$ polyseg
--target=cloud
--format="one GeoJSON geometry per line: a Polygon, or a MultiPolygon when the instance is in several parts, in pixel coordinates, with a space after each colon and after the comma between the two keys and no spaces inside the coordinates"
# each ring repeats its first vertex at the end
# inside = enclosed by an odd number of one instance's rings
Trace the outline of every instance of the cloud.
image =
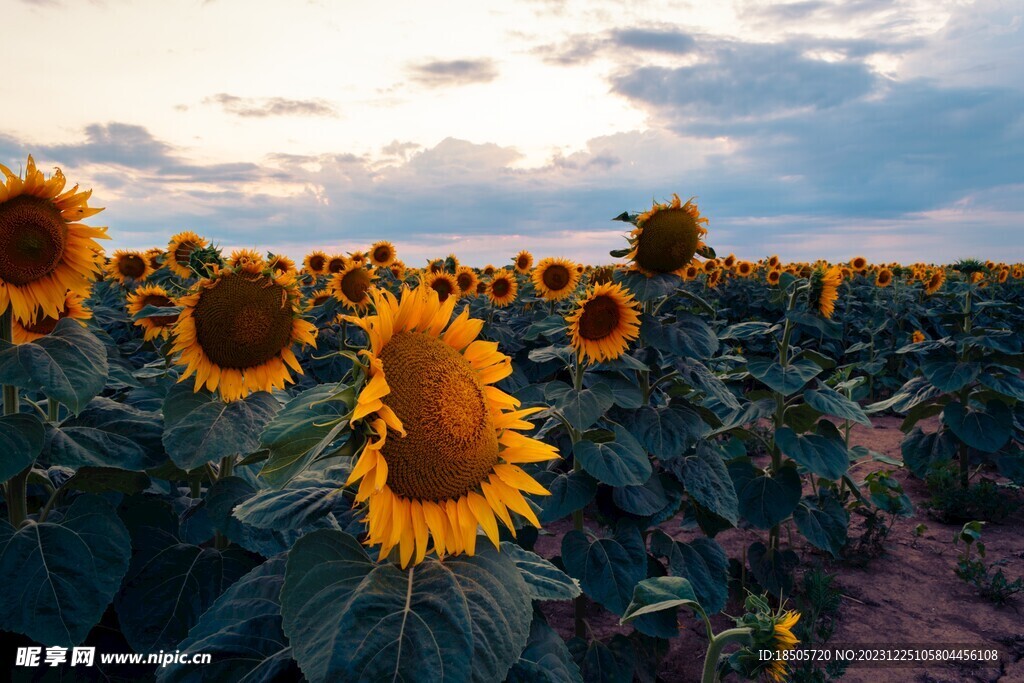
{"type": "Polygon", "coordinates": [[[437,60],[410,66],[408,70],[411,79],[415,82],[430,87],[438,87],[459,86],[480,83],[486,83],[494,80],[500,75],[496,65],[492,59],[458,59],[456,60],[437,60]]]}
{"type": "Polygon", "coordinates": [[[693,53],[697,47],[697,39],[689,33],[672,26],[649,26],[616,29],[592,34],[576,34],[559,43],[547,44],[536,47],[531,51],[547,63],[562,66],[570,66],[582,64],[602,56],[608,56],[620,58],[642,52],[682,55],[693,53]]]}
{"type": "Polygon", "coordinates": [[[313,117],[334,117],[338,114],[332,105],[320,99],[296,100],[277,97],[267,98],[245,98],[225,93],[220,93],[203,99],[203,103],[220,105],[225,112],[242,117],[253,118],[300,116],[313,117]]]}

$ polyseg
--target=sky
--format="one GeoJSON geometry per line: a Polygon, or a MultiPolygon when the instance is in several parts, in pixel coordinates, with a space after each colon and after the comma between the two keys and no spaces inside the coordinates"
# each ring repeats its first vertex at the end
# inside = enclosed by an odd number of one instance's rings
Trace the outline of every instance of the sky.
{"type": "Polygon", "coordinates": [[[1024,0],[828,0],[766,1],[452,0],[443,3],[341,0],[0,0],[0,162],[17,171],[30,152],[42,168],[61,167],[71,181],[94,190],[92,204],[107,208],[91,222],[110,226],[110,249],[158,246],[179,230],[196,230],[225,248],[250,247],[300,258],[313,249],[347,253],[387,238],[409,266],[453,252],[470,265],[506,264],[519,249],[592,263],[613,262],[607,251],[625,246],[625,225],[609,219],[672,197],[694,197],[709,222],[709,245],[750,260],[777,253],[785,260],[845,260],[861,254],[876,262],[948,262],[968,256],[1024,262],[1024,0]]]}

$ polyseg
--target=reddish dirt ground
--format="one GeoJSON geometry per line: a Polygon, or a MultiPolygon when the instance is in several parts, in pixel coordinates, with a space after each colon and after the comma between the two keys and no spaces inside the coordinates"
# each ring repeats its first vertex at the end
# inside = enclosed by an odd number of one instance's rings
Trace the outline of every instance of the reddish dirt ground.
{"type": "MultiPolygon", "coordinates": [[[[1024,682],[1024,596],[1020,594],[1001,608],[983,598],[954,574],[959,550],[953,546],[953,537],[963,524],[944,524],[931,517],[921,506],[930,496],[923,483],[899,469],[895,475],[917,508],[912,518],[896,520],[881,556],[869,560],[865,566],[835,560],[805,543],[795,531],[792,536],[801,559],[798,575],[816,565],[833,575],[843,595],[838,626],[829,645],[848,647],[863,645],[955,644],[1000,650],[1000,664],[986,668],[957,664],[928,664],[912,668],[878,668],[850,667],[842,680],[851,683],[949,683],[965,681],[1012,683],[1024,682]],[[928,527],[919,538],[914,533],[919,523],[928,527]]],[[[662,663],[658,674],[665,683],[698,681],[707,644],[701,624],[681,613],[681,636],[672,641],[668,655],[662,663]]],[[[989,562],[1005,558],[1004,572],[1010,580],[1024,574],[1024,509],[1000,523],[988,523],[982,532],[989,562]]],[[[900,419],[891,417],[875,418],[873,430],[856,426],[850,444],[861,445],[894,459],[900,459],[900,419]]],[[[739,558],[751,541],[764,539],[766,532],[732,529],[715,537],[730,557],[739,558]]],[[[630,629],[618,626],[618,618],[595,605],[590,605],[587,622],[594,633],[603,639],[630,629]]],[[[573,634],[572,606],[548,602],[543,608],[552,626],[567,638],[573,634]]],[[[557,554],[567,523],[553,526],[537,542],[537,551],[549,558],[557,554]]],[[[676,519],[661,528],[679,540],[693,539],[701,532],[680,529],[676,519]]],[[[892,467],[872,461],[856,465],[851,473],[858,482],[873,469],[892,467]]],[[[719,615],[712,619],[717,631],[733,626],[729,618],[719,615]]],[[[725,612],[741,614],[741,603],[734,594],[725,612]]],[[[851,517],[851,538],[861,533],[861,519],[851,517]]],[[[935,429],[935,420],[921,423],[926,432],[935,429]]]]}

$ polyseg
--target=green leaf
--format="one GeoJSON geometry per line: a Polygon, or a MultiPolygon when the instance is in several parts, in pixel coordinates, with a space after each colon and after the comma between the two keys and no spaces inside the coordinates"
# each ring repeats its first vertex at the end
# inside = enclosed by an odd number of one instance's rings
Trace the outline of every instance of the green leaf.
{"type": "Polygon", "coordinates": [[[635,298],[640,302],[653,301],[670,295],[677,290],[682,282],[681,278],[674,274],[659,274],[649,277],[641,273],[630,271],[616,270],[613,274],[613,281],[622,285],[634,294],[635,298]]]}
{"type": "Polygon", "coordinates": [[[704,508],[736,526],[739,522],[739,506],[736,492],[725,463],[720,455],[717,447],[706,441],[702,441],[698,443],[694,454],[681,458],[677,458],[667,462],[666,466],[679,478],[690,497],[704,508]]]}
{"type": "Polygon", "coordinates": [[[849,456],[843,439],[835,426],[827,420],[821,420],[817,426],[817,434],[799,436],[788,427],[784,427],[776,431],[775,442],[783,453],[811,472],[832,481],[838,481],[849,467],[849,456]]]}
{"type": "Polygon", "coordinates": [[[733,480],[739,503],[739,513],[757,528],[768,529],[785,520],[792,514],[800,500],[802,489],[799,475],[792,464],[784,464],[774,475],[770,476],[754,466],[748,458],[738,458],[728,463],[728,470],[733,480]]]}
{"type": "Polygon", "coordinates": [[[702,615],[704,610],[698,601],[690,583],[686,578],[674,576],[666,576],[645,579],[637,583],[630,602],[621,619],[622,624],[643,615],[672,609],[673,616],[680,607],[687,607],[702,615]]]}
{"type": "Polygon", "coordinates": [[[699,537],[688,543],[678,542],[660,530],[655,530],[651,538],[651,554],[668,559],[670,575],[682,577],[688,580],[695,595],[707,614],[716,614],[725,608],[728,596],[728,558],[721,546],[712,539],[699,537]]]}
{"type": "Polygon", "coordinates": [[[821,335],[829,339],[842,339],[843,335],[843,326],[839,322],[832,320],[828,320],[815,314],[803,311],[793,310],[787,312],[786,317],[808,332],[814,337],[821,335]]]}
{"type": "Polygon", "coordinates": [[[751,375],[775,391],[783,395],[788,396],[799,390],[808,382],[819,374],[823,370],[820,366],[809,360],[797,360],[784,367],[776,360],[761,358],[749,358],[747,368],[751,375]]]}
{"type": "Polygon", "coordinates": [[[648,314],[641,315],[641,339],[652,347],[672,356],[700,359],[710,358],[716,353],[719,347],[718,337],[702,318],[688,313],[680,313],[675,316],[675,320],[663,320],[648,314]]]}
{"type": "Polygon", "coordinates": [[[1019,401],[1024,401],[1024,381],[1021,377],[1008,374],[993,374],[989,372],[985,372],[978,377],[981,384],[1003,395],[1019,401]]]}
{"type": "Polygon", "coordinates": [[[217,396],[207,391],[194,392],[190,384],[176,384],[169,393],[163,407],[165,422],[163,443],[173,462],[184,470],[190,470],[226,456],[245,455],[260,449],[259,434],[279,410],[279,404],[270,394],[263,392],[253,394],[242,400],[226,403],[217,396]]]}
{"type": "Polygon", "coordinates": [[[928,471],[934,466],[951,460],[957,452],[957,441],[950,432],[946,430],[926,433],[919,427],[915,427],[912,432],[905,437],[901,444],[901,451],[904,462],[913,474],[920,478],[924,478],[928,471]]]}
{"type": "Polygon", "coordinates": [[[571,472],[560,474],[550,479],[541,479],[541,483],[548,489],[551,495],[539,497],[535,500],[541,507],[540,521],[544,524],[551,523],[583,508],[593,500],[597,490],[597,482],[589,475],[584,472],[571,472]]]}
{"type": "Polygon", "coordinates": [[[527,645],[520,657],[508,674],[507,683],[583,683],[582,675],[579,669],[561,636],[546,623],[541,615],[535,613],[527,645]]]}
{"type": "Polygon", "coordinates": [[[866,407],[866,413],[875,413],[890,409],[898,413],[904,413],[925,402],[943,395],[942,391],[931,384],[926,378],[919,376],[913,378],[906,383],[893,396],[886,400],[872,404],[866,407]]]}
{"type": "Polygon", "coordinates": [[[950,403],[943,412],[943,421],[959,439],[971,447],[986,453],[994,453],[1004,446],[1010,438],[1013,430],[1013,419],[1009,409],[1003,402],[994,400],[987,403],[984,410],[978,410],[972,407],[967,409],[958,401],[950,403]]]}
{"type": "Polygon", "coordinates": [[[670,503],[658,473],[654,472],[643,485],[614,487],[612,491],[612,499],[615,505],[626,512],[641,517],[650,517],[665,509],[670,503]]]}
{"type": "Polygon", "coordinates": [[[87,466],[98,467],[113,467],[137,472],[158,467],[167,460],[162,441],[163,422],[159,414],[140,411],[128,405],[100,397],[92,400],[78,416],[69,418],[58,426],[47,425],[44,457],[50,464],[76,468],[87,466]]]}
{"type": "Polygon", "coordinates": [[[270,455],[260,472],[260,476],[272,486],[280,488],[301,472],[336,440],[348,423],[341,418],[352,410],[349,402],[354,402],[354,393],[344,385],[328,384],[308,389],[289,401],[266,427],[260,438],[262,447],[270,451],[270,455]]]}
{"type": "Polygon", "coordinates": [[[804,498],[792,515],[797,527],[812,545],[837,557],[847,541],[849,514],[833,493],[827,492],[817,496],[809,496],[804,498]]]}
{"type": "Polygon", "coordinates": [[[531,600],[568,600],[579,596],[581,592],[578,582],[563,572],[550,562],[535,553],[526,550],[514,543],[502,542],[500,551],[507,554],[515,564],[528,588],[528,595],[531,600]]]}
{"type": "Polygon", "coordinates": [[[82,495],[75,499],[59,522],[30,523],[16,530],[6,521],[0,521],[0,574],[6,586],[0,593],[0,628],[24,634],[38,643],[68,647],[79,645],[99,621],[118,588],[128,568],[131,549],[128,532],[111,505],[98,496],[82,495]]]}
{"type": "Polygon", "coordinates": [[[817,389],[805,391],[803,395],[805,402],[820,413],[834,416],[870,427],[871,423],[861,406],[844,395],[830,388],[820,382],[817,389]]]}
{"type": "Polygon", "coordinates": [[[728,339],[747,340],[764,336],[778,329],[778,326],[766,322],[752,321],[735,324],[728,327],[719,334],[719,339],[728,339]]]}
{"type": "Polygon", "coordinates": [[[296,530],[283,526],[271,528],[259,528],[242,521],[232,514],[236,507],[251,499],[258,492],[255,486],[239,476],[232,476],[217,480],[212,485],[205,496],[204,503],[211,524],[232,542],[251,552],[270,557],[287,550],[300,534],[296,530]]]}
{"type": "Polygon", "coordinates": [[[342,491],[340,482],[333,484],[319,480],[307,479],[299,479],[291,482],[286,488],[279,490],[261,490],[234,507],[232,516],[246,524],[260,529],[281,530],[296,530],[314,523],[331,512],[335,504],[335,499],[342,491]]]}
{"type": "Polygon", "coordinates": [[[614,486],[640,485],[647,481],[652,471],[651,463],[643,448],[628,431],[619,425],[614,425],[615,440],[605,443],[596,443],[584,439],[573,445],[573,456],[579,460],[584,470],[595,477],[599,482],[614,486]]]}
{"type": "Polygon", "coordinates": [[[755,542],[748,549],[747,557],[751,572],[763,589],[776,596],[792,596],[793,580],[793,572],[799,564],[799,557],[792,549],[768,548],[763,542],[755,542]]]}
{"type": "Polygon", "coordinates": [[[148,488],[151,482],[149,477],[144,473],[108,467],[95,467],[85,466],[80,468],[64,484],[65,488],[80,491],[99,494],[114,491],[128,495],[138,493],[148,488]]]}
{"type": "Polygon", "coordinates": [[[646,552],[644,543],[637,529],[621,525],[613,538],[596,539],[592,544],[581,531],[571,530],[563,538],[561,549],[563,562],[569,575],[579,580],[581,588],[591,598],[616,614],[622,615],[628,605],[635,585],[646,576],[646,552]]]}
{"type": "Polygon", "coordinates": [[[176,649],[188,652],[204,652],[212,655],[212,662],[202,666],[179,664],[158,668],[156,674],[158,683],[200,683],[204,681],[259,681],[298,680],[301,675],[291,655],[291,649],[282,629],[279,598],[285,575],[285,557],[276,557],[258,566],[229,587],[199,619],[176,649]]]}
{"type": "Polygon", "coordinates": [[[974,380],[980,372],[980,366],[975,363],[965,363],[957,361],[950,351],[942,356],[950,355],[951,359],[933,360],[922,363],[920,367],[923,374],[934,386],[944,392],[951,393],[956,392],[974,380]]]}
{"type": "Polygon", "coordinates": [[[75,413],[80,412],[90,400],[104,389],[108,371],[107,353],[103,343],[76,320],[66,318],[59,321],[51,333],[31,343],[16,345],[0,342],[0,384],[14,385],[27,390],[39,390],[49,398],[59,401],[75,413]]]}
{"type": "Polygon", "coordinates": [[[643,406],[638,410],[628,413],[624,425],[646,450],[656,457],[663,458],[675,457],[686,451],[709,430],[696,412],[682,406],[673,406],[659,407],[643,406]]]}
{"type": "Polygon", "coordinates": [[[432,559],[403,571],[391,563],[373,564],[354,538],[338,531],[319,530],[302,537],[289,553],[284,586],[281,595],[284,628],[303,673],[311,681],[342,680],[422,680],[439,681],[502,680],[527,643],[532,613],[527,586],[512,559],[488,546],[480,546],[477,555],[452,557],[442,563],[432,559]]]}
{"type": "Polygon", "coordinates": [[[591,427],[611,408],[614,402],[611,390],[606,384],[600,383],[577,392],[575,388],[563,382],[555,381],[548,384],[545,389],[545,399],[551,403],[553,408],[557,409],[573,428],[581,432],[591,427]]]}
{"type": "Polygon", "coordinates": [[[0,482],[5,482],[34,463],[42,448],[44,440],[44,425],[32,414],[14,414],[0,417],[0,482]]]}

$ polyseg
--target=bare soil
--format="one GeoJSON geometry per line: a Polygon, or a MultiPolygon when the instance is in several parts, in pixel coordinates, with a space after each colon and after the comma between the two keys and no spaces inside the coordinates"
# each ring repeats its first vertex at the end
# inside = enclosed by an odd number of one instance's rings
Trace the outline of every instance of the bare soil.
{"type": "MultiPolygon", "coordinates": [[[[954,574],[959,551],[952,540],[963,524],[943,524],[929,515],[923,504],[930,496],[924,484],[899,468],[894,475],[915,505],[915,516],[896,521],[880,556],[855,562],[836,560],[808,545],[794,529],[792,537],[801,560],[798,575],[817,565],[834,576],[843,596],[838,626],[829,646],[856,647],[866,645],[910,646],[950,644],[999,649],[999,665],[978,666],[953,662],[882,668],[851,666],[842,680],[851,683],[948,683],[964,681],[1024,683],[1024,597],[1019,594],[1002,608],[988,601],[954,574]],[[914,531],[920,523],[927,527],[919,537],[914,531]]],[[[669,653],[660,665],[659,678],[667,683],[698,681],[707,644],[701,623],[681,611],[681,636],[671,641],[669,653]]],[[[1024,509],[1000,523],[987,523],[982,533],[989,561],[1007,560],[1002,569],[1011,581],[1024,573],[1024,509]]],[[[900,446],[903,437],[898,417],[876,417],[873,429],[855,426],[850,445],[860,445],[897,460],[901,459],[900,446]]],[[[715,537],[731,558],[740,558],[751,542],[766,539],[766,531],[731,529],[715,537]]],[[[617,633],[628,633],[630,628],[618,626],[618,617],[591,603],[588,608],[588,624],[595,636],[606,639],[617,633]]],[[[566,638],[573,636],[572,606],[566,603],[547,603],[542,607],[551,625],[566,638]]],[[[549,528],[537,543],[537,551],[548,558],[559,554],[561,537],[570,526],[564,522],[549,528]]],[[[691,540],[701,532],[681,529],[677,518],[661,528],[679,540],[691,540]]],[[[875,461],[858,463],[851,473],[858,482],[873,469],[896,469],[875,461]]],[[[734,615],[742,614],[742,597],[733,594],[725,611],[734,615]]],[[[733,625],[729,618],[721,614],[713,618],[716,632],[733,625]]],[[[851,517],[851,539],[864,531],[862,518],[851,517]]],[[[935,419],[921,423],[926,432],[936,428],[935,419]]]]}

